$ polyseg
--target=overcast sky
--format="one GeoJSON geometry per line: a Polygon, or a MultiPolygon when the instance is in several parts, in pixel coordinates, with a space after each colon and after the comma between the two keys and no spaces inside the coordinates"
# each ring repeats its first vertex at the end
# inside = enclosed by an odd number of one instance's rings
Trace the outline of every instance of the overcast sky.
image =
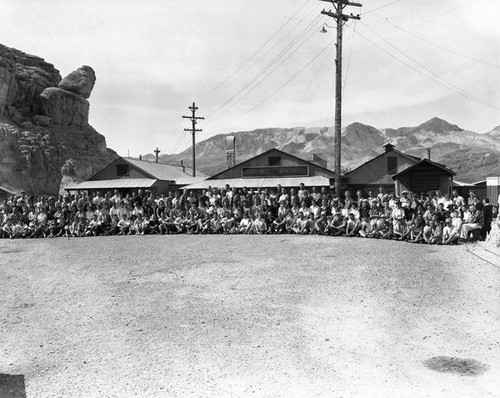
{"type": "MultiPolygon", "coordinates": [[[[195,100],[199,108],[198,114],[207,118],[197,126],[204,131],[196,136],[200,141],[215,134],[269,127],[332,126],[334,119],[334,21],[319,14],[323,8],[332,8],[329,3],[312,0],[141,0],[1,0],[0,29],[1,43],[42,57],[56,66],[63,77],[83,64],[96,70],[97,81],[90,99],[90,122],[107,140],[108,145],[122,155],[150,154],[157,146],[165,153],[179,152],[190,145],[190,134],[182,131],[191,123],[180,116],[189,114],[188,106],[195,100]],[[324,21],[330,26],[327,34],[320,34],[324,21]]],[[[344,30],[344,90],[343,125],[358,121],[378,128],[415,126],[435,116],[473,131],[486,132],[500,124],[500,30],[495,19],[500,13],[500,1],[494,0],[444,0],[365,0],[361,9],[349,7],[349,13],[361,13],[361,22],[350,21],[344,30]]]]}

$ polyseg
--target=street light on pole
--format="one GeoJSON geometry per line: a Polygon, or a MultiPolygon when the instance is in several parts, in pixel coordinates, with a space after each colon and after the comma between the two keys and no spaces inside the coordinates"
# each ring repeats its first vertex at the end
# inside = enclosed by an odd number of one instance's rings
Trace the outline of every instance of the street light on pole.
{"type": "MultiPolygon", "coordinates": [[[[331,3],[334,7],[334,12],[331,10],[327,11],[323,9],[321,13],[335,19],[337,27],[336,60],[336,89],[335,124],[334,138],[335,182],[335,191],[338,196],[340,194],[341,159],[341,123],[342,101],[342,51],[343,29],[343,24],[351,19],[360,20],[360,16],[351,14],[349,15],[343,13],[346,6],[352,6],[361,7],[363,4],[351,2],[347,0],[319,0],[331,3]]],[[[322,33],[326,33],[327,31],[324,24],[321,31],[322,33]]]]}

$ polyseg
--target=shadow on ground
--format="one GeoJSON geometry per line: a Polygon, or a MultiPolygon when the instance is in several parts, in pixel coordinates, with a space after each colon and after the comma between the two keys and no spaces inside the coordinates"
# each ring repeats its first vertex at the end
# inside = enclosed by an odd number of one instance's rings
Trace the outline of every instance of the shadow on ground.
{"type": "Polygon", "coordinates": [[[451,373],[463,376],[479,376],[488,370],[488,366],[480,362],[473,359],[467,359],[454,357],[438,356],[439,357],[434,357],[424,361],[424,365],[428,368],[432,370],[444,373],[451,373]]]}
{"type": "Polygon", "coordinates": [[[25,382],[24,375],[14,375],[4,374],[0,373],[0,397],[5,398],[26,398],[25,382]]]}

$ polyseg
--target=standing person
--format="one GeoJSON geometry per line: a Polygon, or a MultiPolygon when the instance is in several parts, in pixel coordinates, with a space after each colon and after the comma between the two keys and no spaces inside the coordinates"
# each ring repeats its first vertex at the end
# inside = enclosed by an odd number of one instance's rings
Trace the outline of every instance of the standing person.
{"type": "Polygon", "coordinates": [[[298,197],[300,201],[301,202],[305,201],[307,203],[305,204],[309,204],[309,193],[307,189],[305,187],[304,183],[300,183],[298,194],[298,197]]]}
{"type": "Polygon", "coordinates": [[[354,200],[351,195],[350,191],[345,191],[345,197],[342,208],[342,214],[344,217],[348,217],[348,215],[354,203],[354,200]]]}
{"type": "Polygon", "coordinates": [[[317,187],[313,187],[312,190],[311,195],[311,199],[315,201],[317,203],[321,203],[322,194],[318,191],[317,187]]]}
{"type": "Polygon", "coordinates": [[[386,193],[384,188],[380,186],[378,190],[377,198],[379,202],[380,203],[384,202],[386,199],[388,195],[386,193]]]}
{"type": "Polygon", "coordinates": [[[471,189],[469,192],[469,196],[467,199],[467,206],[469,206],[473,205],[477,207],[478,203],[480,203],[479,199],[476,195],[471,189]]]}
{"type": "Polygon", "coordinates": [[[465,201],[463,197],[459,195],[457,188],[452,191],[452,199],[456,207],[459,208],[465,206],[465,201]]]}
{"type": "Polygon", "coordinates": [[[493,219],[493,207],[489,200],[489,198],[484,198],[483,201],[483,222],[484,224],[481,232],[481,236],[483,240],[486,240],[487,235],[490,233],[493,219]]]}
{"type": "Polygon", "coordinates": [[[283,204],[284,204],[288,205],[290,202],[290,198],[286,191],[286,188],[282,187],[280,192],[279,194],[279,198],[278,198],[280,205],[283,204]]]}

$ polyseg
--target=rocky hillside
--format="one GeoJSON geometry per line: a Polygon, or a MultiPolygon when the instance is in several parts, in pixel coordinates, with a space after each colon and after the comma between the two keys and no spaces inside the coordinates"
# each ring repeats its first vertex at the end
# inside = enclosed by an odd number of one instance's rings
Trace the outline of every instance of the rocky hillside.
{"type": "Polygon", "coordinates": [[[0,192],[15,192],[24,191],[35,194],[55,194],[59,192],[61,183],[66,184],[85,179],[118,157],[115,152],[107,148],[105,138],[88,124],[89,104],[88,100],[96,80],[95,72],[89,66],[82,66],[63,79],[55,67],[41,58],[0,44],[0,192]]]}
{"type": "MultiPolygon", "coordinates": [[[[379,129],[359,123],[352,124],[343,129],[342,152],[342,163],[344,172],[356,167],[373,157],[383,152],[382,145],[389,140],[398,150],[417,156],[424,157],[427,153],[427,148],[431,148],[431,159],[444,164],[457,172],[456,180],[472,182],[484,179],[488,176],[500,176],[500,126],[486,134],[480,134],[462,129],[439,118],[434,118],[416,127],[404,127],[397,129],[379,129]]],[[[299,128],[285,129],[263,129],[236,133],[236,149],[237,163],[272,148],[277,148],[301,157],[315,153],[328,160],[329,167],[332,168],[334,163],[333,155],[334,141],[333,128],[299,128]]],[[[204,172],[210,175],[225,169],[225,135],[217,135],[197,144],[197,165],[204,172]]],[[[188,165],[191,161],[191,148],[179,154],[161,156],[163,162],[178,162],[182,159],[188,165]]]]}

